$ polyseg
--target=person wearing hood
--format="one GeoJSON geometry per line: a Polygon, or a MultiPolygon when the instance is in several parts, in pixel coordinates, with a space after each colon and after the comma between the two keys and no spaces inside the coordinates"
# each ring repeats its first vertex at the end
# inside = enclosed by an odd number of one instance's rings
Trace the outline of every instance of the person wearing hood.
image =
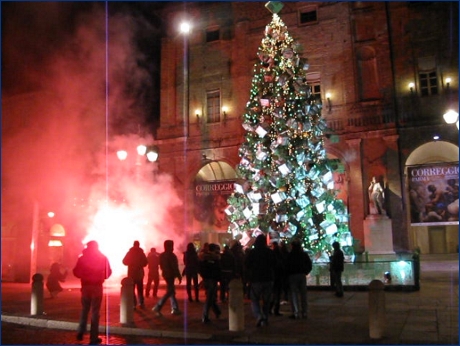
{"type": "Polygon", "coordinates": [[[250,283],[250,296],[253,313],[257,321],[256,326],[258,327],[268,325],[268,318],[270,307],[274,279],[275,257],[274,253],[267,245],[266,237],[263,233],[257,236],[252,249],[248,253],[245,260],[245,267],[248,272],[248,279],[250,283]]]}
{"type": "Polygon", "coordinates": [[[143,285],[144,273],[144,267],[147,266],[148,262],[147,258],[142,248],[140,248],[140,243],[136,240],[133,245],[126,254],[122,261],[124,265],[128,266],[128,271],[127,276],[133,280],[133,286],[134,308],[136,307],[138,300],[140,308],[144,308],[144,297],[143,293],[144,289],[143,285]],[[136,289],[137,291],[137,298],[136,295],[136,289]]]}
{"type": "Polygon", "coordinates": [[[160,267],[162,271],[162,275],[166,283],[167,287],[166,293],[157,303],[151,310],[158,316],[162,316],[161,310],[167,299],[170,298],[171,306],[171,314],[175,315],[179,315],[182,313],[179,309],[177,300],[175,294],[175,279],[177,278],[180,284],[182,280],[182,277],[180,273],[177,256],[174,253],[174,244],[173,240],[165,240],[164,243],[164,252],[160,254],[160,267]]]}
{"type": "Polygon", "coordinates": [[[73,270],[73,275],[81,280],[81,299],[82,309],[77,334],[77,340],[82,341],[87,328],[87,323],[88,315],[91,309],[90,344],[100,344],[103,340],[98,337],[99,329],[100,309],[103,296],[103,282],[113,274],[107,257],[100,252],[96,241],[91,241],[86,244],[86,248],[82,251],[82,255],[78,259],[75,267],[73,270]]]}

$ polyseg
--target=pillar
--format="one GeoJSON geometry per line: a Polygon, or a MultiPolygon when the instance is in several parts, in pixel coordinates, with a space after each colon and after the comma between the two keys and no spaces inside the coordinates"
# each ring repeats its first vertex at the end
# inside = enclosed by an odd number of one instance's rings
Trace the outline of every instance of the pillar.
{"type": "Polygon", "coordinates": [[[241,279],[234,279],[230,281],[229,286],[229,331],[244,331],[244,302],[243,285],[241,279]]]}
{"type": "Polygon", "coordinates": [[[134,298],[133,294],[134,294],[133,285],[134,287],[133,279],[126,277],[121,281],[120,310],[120,323],[125,324],[129,324],[133,322],[134,298]]]}
{"type": "Polygon", "coordinates": [[[37,273],[32,276],[32,281],[31,304],[31,315],[42,315],[44,312],[44,278],[42,274],[37,273]]]}
{"type": "Polygon", "coordinates": [[[378,280],[372,280],[369,286],[369,308],[368,306],[369,314],[369,334],[371,339],[378,339],[382,338],[384,334],[385,324],[385,300],[384,285],[382,281],[378,280]]]}

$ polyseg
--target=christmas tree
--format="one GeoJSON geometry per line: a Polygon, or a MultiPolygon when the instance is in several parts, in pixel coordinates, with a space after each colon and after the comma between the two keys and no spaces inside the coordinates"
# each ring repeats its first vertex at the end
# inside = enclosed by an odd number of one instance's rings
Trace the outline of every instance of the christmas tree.
{"type": "Polygon", "coordinates": [[[322,102],[313,95],[306,79],[306,74],[309,67],[307,60],[300,56],[301,47],[289,34],[286,26],[277,13],[273,13],[272,21],[265,29],[265,34],[257,53],[259,59],[254,68],[249,100],[243,118],[243,126],[246,132],[243,143],[239,150],[240,162],[236,169],[238,177],[233,194],[228,199],[229,206],[226,210],[230,223],[229,232],[245,246],[250,245],[258,234],[264,233],[272,240],[284,241],[288,243],[294,239],[300,239],[303,245],[316,259],[326,259],[332,250],[332,241],[338,241],[350,251],[352,241],[348,226],[348,215],[343,201],[337,199],[334,188],[333,171],[339,169],[337,160],[328,160],[324,147],[326,124],[321,115],[322,102]]]}

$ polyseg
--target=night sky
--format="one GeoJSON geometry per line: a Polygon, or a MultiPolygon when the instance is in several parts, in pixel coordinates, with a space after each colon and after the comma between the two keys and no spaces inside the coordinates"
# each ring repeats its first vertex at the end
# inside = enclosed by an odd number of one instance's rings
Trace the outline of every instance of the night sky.
{"type": "MultiPolygon", "coordinates": [[[[63,71],[56,71],[56,65],[64,59],[73,64],[72,73],[78,73],[78,69],[88,72],[88,66],[101,63],[100,73],[104,73],[105,61],[97,60],[97,49],[103,55],[107,37],[109,42],[108,52],[109,74],[109,82],[122,89],[123,96],[131,98],[142,115],[137,115],[136,123],[141,122],[150,128],[158,117],[159,111],[158,91],[159,81],[159,65],[161,22],[154,12],[163,6],[163,2],[109,2],[107,10],[105,2],[2,2],[2,91],[4,96],[18,93],[53,89],[48,83],[55,83],[52,77],[63,71]],[[120,49],[123,49],[122,55],[131,56],[122,61],[114,55],[120,54],[120,49]],[[108,15],[108,32],[106,32],[106,15],[108,15]]],[[[120,133],[132,132],[133,125],[129,118],[134,116],[124,112],[124,116],[113,114],[113,130],[120,133]]]]}

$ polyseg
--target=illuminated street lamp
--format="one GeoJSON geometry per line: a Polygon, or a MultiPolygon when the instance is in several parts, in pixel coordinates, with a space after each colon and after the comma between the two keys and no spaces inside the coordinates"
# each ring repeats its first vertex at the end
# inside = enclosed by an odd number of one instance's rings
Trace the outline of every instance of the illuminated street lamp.
{"type": "Polygon", "coordinates": [[[146,155],[149,162],[156,162],[158,158],[159,155],[157,151],[153,150],[146,152],[146,155]]]}
{"type": "Polygon", "coordinates": [[[189,34],[189,33],[191,29],[191,25],[187,22],[182,22],[180,25],[180,32],[184,34],[189,34]]]}
{"type": "Polygon", "coordinates": [[[458,112],[455,111],[451,109],[449,109],[443,116],[444,119],[447,124],[452,124],[456,123],[457,129],[459,128],[459,123],[458,112]]]}
{"type": "Polygon", "coordinates": [[[138,155],[142,156],[145,155],[147,148],[145,145],[140,145],[137,147],[137,151],[138,155]]]}
{"type": "MultiPolygon", "coordinates": [[[[140,175],[140,168],[142,164],[141,158],[145,156],[146,156],[148,161],[154,163],[157,161],[159,155],[156,147],[152,147],[148,148],[147,146],[141,144],[137,146],[136,151],[137,149],[137,154],[135,166],[136,166],[136,181],[139,181],[140,175]]],[[[120,161],[124,161],[126,160],[128,156],[128,152],[125,150],[118,150],[117,152],[117,156],[120,161]]]]}
{"type": "Polygon", "coordinates": [[[122,161],[126,160],[126,159],[128,155],[128,153],[124,150],[121,150],[117,151],[117,156],[120,161],[122,161]]]}

